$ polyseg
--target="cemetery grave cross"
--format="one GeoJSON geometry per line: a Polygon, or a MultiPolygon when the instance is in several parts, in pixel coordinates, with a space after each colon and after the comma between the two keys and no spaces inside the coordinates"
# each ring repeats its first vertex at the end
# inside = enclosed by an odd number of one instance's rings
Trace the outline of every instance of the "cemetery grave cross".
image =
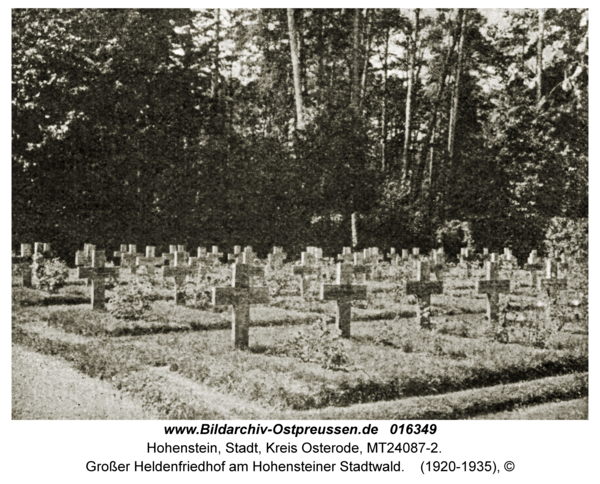
{"type": "Polygon", "coordinates": [[[113,257],[117,257],[115,258],[121,259],[122,255],[127,254],[128,252],[128,250],[127,245],[123,244],[120,245],[120,250],[113,253],[113,257]]]}
{"type": "Polygon", "coordinates": [[[364,284],[366,283],[368,273],[370,272],[370,268],[365,265],[365,257],[364,253],[354,253],[353,256],[354,257],[353,262],[353,273],[357,275],[361,273],[362,277],[361,283],[364,284]]]}
{"type": "Polygon", "coordinates": [[[246,264],[240,264],[234,263],[232,267],[232,287],[213,287],[212,304],[218,306],[232,306],[232,338],[234,347],[242,349],[247,348],[249,344],[250,305],[257,304],[268,304],[269,300],[269,290],[266,286],[254,288],[252,278],[256,276],[261,276],[265,274],[262,268],[246,264]]]}
{"type": "Polygon", "coordinates": [[[560,291],[563,291],[567,289],[567,280],[564,278],[558,278],[558,270],[557,263],[555,259],[550,258],[546,260],[546,277],[538,280],[538,290],[544,290],[550,298],[555,299],[560,291]]]}
{"type": "Polygon", "coordinates": [[[287,257],[287,253],[284,253],[282,247],[273,247],[273,253],[268,255],[268,263],[274,268],[281,268],[284,262],[283,262],[287,257]]]}
{"type": "Polygon", "coordinates": [[[406,291],[407,295],[416,295],[418,302],[417,324],[426,329],[431,329],[430,315],[431,295],[443,293],[443,281],[430,281],[430,276],[429,261],[425,261],[417,261],[416,266],[416,281],[407,281],[406,291]]]}
{"type": "Polygon", "coordinates": [[[218,252],[218,246],[212,246],[211,253],[207,254],[206,256],[208,261],[213,265],[217,263],[223,257],[223,253],[218,252]]]}
{"type": "Polygon", "coordinates": [[[136,257],[136,267],[145,267],[146,271],[149,276],[155,275],[156,267],[164,265],[164,258],[155,256],[156,247],[152,246],[146,246],[146,253],[145,257],[136,257]]]}
{"type": "Polygon", "coordinates": [[[165,262],[168,261],[172,266],[174,259],[174,255],[177,251],[177,245],[169,245],[169,253],[162,253],[161,257],[162,257],[165,262]]]}
{"type": "Polygon", "coordinates": [[[251,246],[246,246],[242,254],[242,263],[245,264],[249,265],[253,265],[257,257],[256,253],[254,253],[251,246]]]}
{"type": "Polygon", "coordinates": [[[233,254],[228,254],[228,258],[227,259],[228,261],[232,261],[236,263],[241,263],[241,257],[242,259],[241,251],[242,253],[241,246],[237,245],[235,247],[234,245],[234,250],[233,254]]]}
{"type": "Polygon", "coordinates": [[[485,261],[486,279],[476,281],[476,292],[479,294],[487,294],[487,314],[488,320],[494,324],[498,322],[498,316],[499,294],[510,294],[510,280],[502,280],[498,279],[499,266],[497,261],[485,261]]]}
{"type": "Polygon", "coordinates": [[[341,261],[347,263],[352,263],[354,259],[352,252],[350,247],[343,247],[342,254],[338,254],[337,259],[339,261],[341,261]]]}
{"type": "Polygon", "coordinates": [[[22,283],[23,287],[32,287],[32,270],[31,266],[32,258],[32,248],[30,244],[21,244],[20,256],[12,258],[12,263],[17,264],[22,278],[22,283]]]}
{"type": "Polygon", "coordinates": [[[105,308],[105,279],[108,277],[116,277],[118,274],[118,267],[105,267],[106,260],[104,251],[98,251],[94,249],[90,251],[91,263],[91,267],[78,267],[77,275],[78,279],[85,279],[91,281],[91,300],[92,310],[100,310],[105,308]]]}
{"type": "Polygon", "coordinates": [[[121,255],[121,267],[129,268],[132,275],[136,273],[136,262],[138,257],[143,257],[144,254],[136,252],[136,245],[131,244],[128,248],[128,252],[121,255]]]}
{"type": "MultiPolygon", "coordinates": [[[[91,253],[96,250],[96,246],[91,244],[84,244],[84,247],[83,251],[76,251],[75,264],[78,267],[92,267],[92,260],[91,253]]],[[[91,281],[90,279],[86,280],[86,285],[90,285],[91,281]]]]}
{"type": "Polygon", "coordinates": [[[316,266],[316,260],[315,255],[307,252],[301,252],[301,265],[297,265],[293,267],[293,274],[301,276],[301,297],[305,296],[307,289],[307,280],[309,276],[321,274],[319,273],[321,272],[320,268],[316,266]]]}
{"type": "Polygon", "coordinates": [[[532,285],[535,289],[538,285],[538,276],[537,271],[543,270],[544,266],[540,259],[538,258],[537,254],[537,250],[532,250],[528,258],[527,264],[524,265],[524,269],[530,272],[531,277],[532,281],[532,285]]]}
{"type": "Polygon", "coordinates": [[[205,277],[208,272],[208,267],[211,263],[211,260],[208,256],[206,248],[202,247],[198,247],[197,252],[197,257],[190,257],[188,261],[189,266],[194,269],[197,275],[201,277],[205,277]]]}
{"type": "Polygon", "coordinates": [[[350,338],[351,334],[351,300],[367,300],[367,285],[352,285],[352,276],[358,266],[354,266],[349,264],[338,263],[336,269],[337,275],[336,280],[336,284],[321,284],[320,300],[335,300],[337,304],[336,321],[336,326],[341,332],[342,338],[350,338]]]}
{"type": "Polygon", "coordinates": [[[165,266],[161,267],[161,278],[169,277],[173,277],[175,281],[174,293],[176,305],[184,305],[185,301],[184,294],[179,289],[184,285],[186,276],[194,273],[194,268],[184,265],[185,263],[187,253],[183,252],[174,252],[173,265],[165,266]]]}

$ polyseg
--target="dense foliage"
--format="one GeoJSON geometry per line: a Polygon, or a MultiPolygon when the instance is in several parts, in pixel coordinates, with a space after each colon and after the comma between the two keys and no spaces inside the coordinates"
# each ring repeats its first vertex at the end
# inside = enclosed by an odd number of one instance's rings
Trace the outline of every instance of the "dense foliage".
{"type": "Polygon", "coordinates": [[[485,10],[330,9],[196,10],[172,9],[16,9],[12,11],[12,127],[13,245],[38,240],[52,242],[60,257],[70,259],[83,242],[110,249],[124,243],[143,245],[251,245],[263,256],[275,244],[294,256],[304,246],[320,244],[326,251],[346,246],[432,247],[449,220],[468,224],[473,245],[497,250],[509,245],[519,257],[535,247],[541,250],[552,218],[576,219],[588,217],[588,11],[584,9],[508,10],[502,18],[485,10]],[[351,215],[355,216],[357,240],[352,240],[351,215]]]}

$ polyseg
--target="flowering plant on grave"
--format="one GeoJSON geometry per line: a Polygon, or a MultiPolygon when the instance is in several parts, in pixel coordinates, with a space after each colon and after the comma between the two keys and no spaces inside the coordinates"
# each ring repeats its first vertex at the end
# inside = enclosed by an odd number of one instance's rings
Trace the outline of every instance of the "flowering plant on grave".
{"type": "Polygon", "coordinates": [[[113,294],[107,305],[108,312],[117,319],[134,320],[138,320],[142,318],[146,312],[150,310],[151,306],[151,302],[154,290],[153,286],[149,278],[145,277],[140,277],[135,279],[130,284],[121,284],[115,287],[113,294]]]}
{"type": "Polygon", "coordinates": [[[54,293],[66,285],[66,281],[69,275],[69,270],[65,262],[58,258],[48,259],[40,254],[34,254],[32,266],[32,281],[35,287],[54,293]]]}

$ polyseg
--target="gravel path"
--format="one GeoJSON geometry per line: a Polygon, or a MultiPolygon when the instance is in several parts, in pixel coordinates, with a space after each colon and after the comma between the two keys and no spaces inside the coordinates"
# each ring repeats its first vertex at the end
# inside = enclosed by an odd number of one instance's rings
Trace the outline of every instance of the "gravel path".
{"type": "Polygon", "coordinates": [[[113,388],[109,383],[89,377],[75,370],[66,362],[59,358],[40,354],[17,345],[12,345],[12,419],[33,420],[117,420],[160,419],[158,415],[143,408],[141,403],[113,388]]]}

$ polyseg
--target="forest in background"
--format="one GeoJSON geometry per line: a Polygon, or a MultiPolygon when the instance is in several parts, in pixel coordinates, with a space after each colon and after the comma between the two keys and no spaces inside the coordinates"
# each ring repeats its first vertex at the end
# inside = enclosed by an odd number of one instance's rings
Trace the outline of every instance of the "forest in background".
{"type": "Polygon", "coordinates": [[[83,9],[16,9],[12,11],[12,245],[49,241],[60,256],[70,261],[85,242],[111,250],[120,244],[210,246],[250,245],[263,256],[274,245],[296,255],[307,245],[319,245],[332,255],[343,247],[438,247],[440,233],[468,226],[470,246],[498,251],[510,246],[517,255],[542,246],[553,219],[576,220],[588,217],[588,9],[524,9],[505,12],[501,21],[491,22],[483,10],[468,9],[83,9]]]}

